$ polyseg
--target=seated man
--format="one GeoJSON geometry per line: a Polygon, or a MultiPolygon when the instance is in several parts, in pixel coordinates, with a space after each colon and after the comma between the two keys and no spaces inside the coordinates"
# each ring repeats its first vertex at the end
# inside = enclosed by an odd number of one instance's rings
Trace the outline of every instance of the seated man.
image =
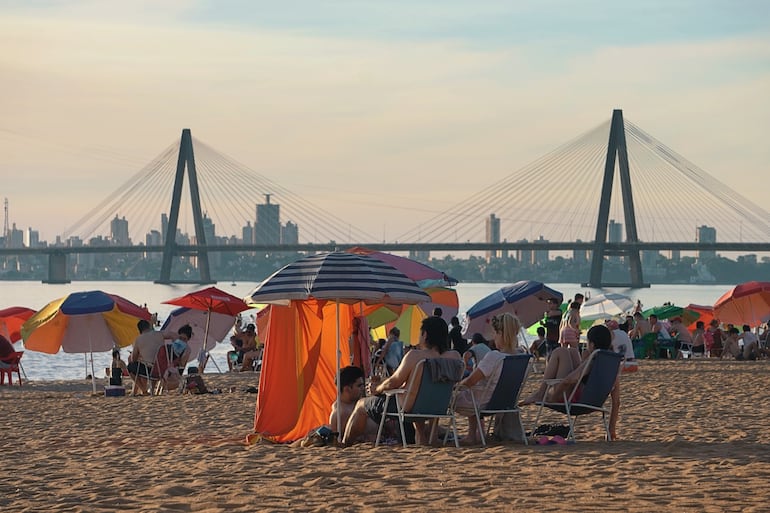
{"type": "Polygon", "coordinates": [[[241,367],[241,371],[254,371],[254,361],[261,359],[262,352],[260,344],[257,337],[255,324],[248,324],[245,331],[238,334],[239,338],[242,338],[243,342],[242,352],[243,358],[241,367]]]}
{"type": "Polygon", "coordinates": [[[743,348],[741,356],[740,354],[740,359],[747,360],[756,360],[759,352],[759,339],[751,330],[750,325],[743,325],[742,327],[743,331],[738,338],[743,341],[743,348]]]}
{"type": "Polygon", "coordinates": [[[163,346],[166,339],[175,339],[178,335],[172,331],[155,331],[149,321],[143,319],[138,322],[137,327],[140,333],[135,340],[127,368],[134,381],[137,395],[142,395],[148,393],[148,378],[159,349],[163,346]]]}
{"type": "Polygon", "coordinates": [[[365,385],[364,380],[364,373],[361,368],[353,366],[348,366],[341,369],[339,377],[340,394],[339,405],[337,400],[333,403],[331,413],[329,419],[329,424],[333,432],[342,433],[357,402],[363,395],[365,385]]]}
{"type": "MultiPolygon", "coordinates": [[[[377,376],[373,376],[367,390],[371,395],[358,401],[348,422],[342,442],[347,446],[365,440],[367,435],[376,434],[385,406],[386,400],[385,391],[404,387],[407,383],[419,361],[430,358],[443,358],[460,359],[460,354],[453,350],[449,350],[448,327],[446,322],[439,317],[433,316],[423,319],[420,331],[420,343],[418,349],[412,349],[406,353],[399,366],[391,376],[383,380],[377,376]]],[[[423,424],[416,428],[416,443],[425,444],[430,443],[423,424]]]]}
{"type": "Polygon", "coordinates": [[[15,347],[13,345],[7,338],[0,334],[0,361],[2,361],[10,359],[16,351],[15,347]]]}
{"type": "MultiPolygon", "coordinates": [[[[588,347],[583,355],[584,359],[575,369],[564,375],[561,365],[558,369],[548,368],[553,367],[552,362],[556,363],[554,359],[549,360],[544,375],[544,379],[562,379],[559,383],[551,388],[547,395],[536,401],[544,400],[547,402],[558,403],[562,402],[564,393],[572,391],[583,373],[583,368],[587,365],[588,357],[596,350],[611,350],[612,334],[606,326],[598,325],[590,328],[587,333],[588,347]]],[[[612,440],[617,440],[616,429],[620,405],[620,392],[619,385],[620,373],[618,373],[615,384],[611,392],[611,398],[612,406],[609,421],[609,429],[612,440]]],[[[535,401],[526,400],[521,404],[531,404],[535,401]]]]}
{"type": "Polygon", "coordinates": [[[532,342],[529,348],[530,353],[534,355],[537,360],[542,356],[545,357],[548,352],[548,342],[545,336],[546,334],[546,330],[543,326],[538,326],[536,330],[537,334],[537,338],[532,342]]]}
{"type": "Polygon", "coordinates": [[[742,354],[740,348],[738,340],[739,338],[739,330],[733,326],[728,329],[727,337],[723,341],[723,348],[721,353],[720,358],[731,356],[734,358],[738,358],[738,356],[742,354]]]}

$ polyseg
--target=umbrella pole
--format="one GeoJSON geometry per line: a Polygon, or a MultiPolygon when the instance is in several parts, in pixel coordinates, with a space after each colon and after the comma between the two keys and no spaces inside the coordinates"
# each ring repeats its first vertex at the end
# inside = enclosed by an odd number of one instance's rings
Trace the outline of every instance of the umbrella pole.
{"type": "Polygon", "coordinates": [[[339,432],[337,436],[339,441],[342,441],[344,433],[344,428],[341,424],[341,420],[340,401],[341,397],[340,378],[341,353],[340,334],[340,323],[339,300],[336,300],[336,381],[336,389],[337,425],[339,432]]]}
{"type": "Polygon", "coordinates": [[[95,373],[94,370],[93,353],[92,344],[91,332],[89,329],[89,348],[91,368],[91,372],[92,390],[93,394],[96,394],[95,373]]]}
{"type": "MultiPolygon", "coordinates": [[[[211,308],[207,309],[207,316],[205,329],[204,334],[203,350],[209,353],[206,347],[207,343],[207,340],[209,329],[210,324],[211,308]]],[[[217,365],[213,357],[210,357],[215,366],[220,374],[222,373],[221,369],[217,365]]]]}

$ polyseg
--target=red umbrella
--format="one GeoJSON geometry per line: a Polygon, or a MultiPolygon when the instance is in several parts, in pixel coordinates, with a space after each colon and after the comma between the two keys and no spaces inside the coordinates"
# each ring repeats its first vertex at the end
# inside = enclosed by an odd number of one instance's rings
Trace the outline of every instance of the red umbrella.
{"type": "Polygon", "coordinates": [[[241,312],[250,308],[242,299],[215,287],[210,287],[192,292],[185,295],[165,301],[162,303],[185,307],[197,310],[207,311],[234,316],[241,312]]]}
{"type": "Polygon", "coordinates": [[[751,281],[737,285],[717,300],[714,305],[714,316],[722,322],[738,325],[745,324],[756,326],[770,319],[770,282],[751,281]]]}
{"type": "Polygon", "coordinates": [[[22,324],[35,314],[35,310],[28,308],[19,306],[15,306],[0,310],[0,334],[6,337],[12,344],[22,339],[20,331],[22,324]]]}
{"type": "Polygon", "coordinates": [[[165,301],[162,303],[185,307],[196,310],[206,311],[207,315],[203,341],[203,347],[206,347],[212,313],[222,314],[234,316],[241,312],[251,308],[240,298],[215,287],[208,287],[182,296],[165,301]]]}

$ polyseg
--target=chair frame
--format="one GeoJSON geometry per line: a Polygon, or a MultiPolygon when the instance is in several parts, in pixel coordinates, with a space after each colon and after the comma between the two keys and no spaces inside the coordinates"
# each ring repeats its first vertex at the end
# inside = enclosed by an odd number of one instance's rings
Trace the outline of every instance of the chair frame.
{"type": "Polygon", "coordinates": [[[5,384],[5,376],[8,375],[8,382],[9,386],[13,386],[13,380],[12,376],[15,371],[17,373],[18,377],[19,386],[22,386],[21,365],[21,359],[25,351],[15,351],[7,356],[3,362],[9,366],[7,367],[0,367],[0,385],[5,384]]]}
{"type": "MultiPolygon", "coordinates": [[[[598,412],[602,412],[602,420],[605,431],[605,437],[608,442],[612,440],[610,431],[608,414],[612,411],[603,406],[619,378],[621,366],[623,362],[623,355],[610,350],[595,350],[589,357],[575,385],[568,391],[563,392],[563,402],[557,403],[553,402],[539,401],[535,403],[539,406],[534,426],[538,426],[539,419],[544,407],[567,415],[569,426],[568,440],[575,441],[575,425],[578,416],[598,412]],[[570,399],[581,384],[587,373],[588,377],[582,391],[579,402],[572,402],[570,399]],[[607,368],[600,368],[603,364],[607,368]]],[[[546,397],[551,388],[564,381],[561,379],[544,380],[547,385],[546,397]]]]}
{"type": "MultiPolygon", "coordinates": [[[[480,408],[472,387],[468,387],[471,397],[478,430],[483,447],[487,446],[486,439],[482,425],[481,419],[486,416],[509,413],[517,413],[522,434],[526,432],[521,417],[521,413],[518,403],[519,396],[533,365],[532,360],[533,355],[528,353],[505,356],[501,363],[502,367],[499,379],[489,401],[480,408]]],[[[491,427],[491,423],[487,423],[487,437],[491,427]]],[[[526,436],[524,436],[524,444],[528,444],[526,436]]]]}
{"type": "MultiPolygon", "coordinates": [[[[420,375],[421,379],[410,379],[407,387],[385,391],[386,399],[374,446],[379,445],[383,430],[386,417],[397,417],[399,425],[403,447],[407,447],[404,425],[404,420],[436,420],[431,429],[430,439],[434,437],[439,419],[450,419],[455,446],[459,448],[456,418],[453,408],[452,399],[456,382],[437,382],[433,380],[425,360],[420,360],[413,371],[413,378],[420,375]],[[406,411],[406,398],[410,396],[414,388],[418,386],[412,406],[406,411]],[[395,401],[396,412],[388,412],[388,406],[395,401]]],[[[448,443],[448,430],[444,437],[444,444],[448,443]]],[[[462,360],[457,360],[458,364],[463,364],[462,360]]]]}

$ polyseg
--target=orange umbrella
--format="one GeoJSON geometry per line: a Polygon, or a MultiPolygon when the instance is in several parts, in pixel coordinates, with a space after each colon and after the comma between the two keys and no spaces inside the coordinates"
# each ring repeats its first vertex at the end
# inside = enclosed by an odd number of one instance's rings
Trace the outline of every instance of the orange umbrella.
{"type": "Polygon", "coordinates": [[[19,306],[15,306],[0,310],[0,335],[5,336],[12,344],[22,339],[20,332],[21,327],[27,320],[35,314],[35,310],[28,308],[19,306]]]}
{"type": "Polygon", "coordinates": [[[694,304],[690,304],[684,309],[696,312],[701,315],[696,319],[692,320],[688,327],[693,327],[698,321],[702,321],[707,327],[714,318],[713,306],[700,305],[694,304]]]}
{"type": "Polygon", "coordinates": [[[752,326],[756,326],[770,319],[770,282],[749,281],[735,286],[716,301],[714,305],[714,316],[722,322],[738,325],[745,324],[752,326]]]}

